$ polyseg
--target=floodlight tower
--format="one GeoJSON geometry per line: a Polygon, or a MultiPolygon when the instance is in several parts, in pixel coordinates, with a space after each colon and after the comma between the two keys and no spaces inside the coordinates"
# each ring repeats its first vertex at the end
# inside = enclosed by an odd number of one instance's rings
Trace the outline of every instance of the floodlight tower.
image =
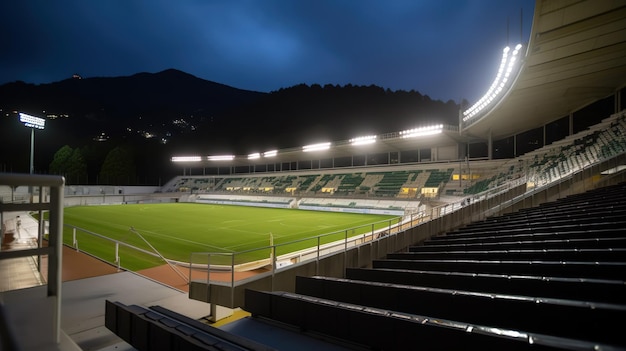
{"type": "Polygon", "coordinates": [[[34,130],[39,129],[43,130],[45,126],[45,119],[33,116],[23,113],[19,113],[20,118],[20,122],[24,123],[25,126],[31,128],[30,149],[30,174],[34,174],[34,130]]]}

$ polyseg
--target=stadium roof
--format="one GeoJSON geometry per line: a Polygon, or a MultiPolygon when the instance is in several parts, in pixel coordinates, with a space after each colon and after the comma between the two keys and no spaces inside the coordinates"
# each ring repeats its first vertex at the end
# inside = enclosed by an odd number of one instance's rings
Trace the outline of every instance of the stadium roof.
{"type": "MultiPolygon", "coordinates": [[[[403,138],[400,132],[378,135],[374,144],[354,146],[348,141],[334,142],[331,150],[327,150],[318,152],[314,152],[309,155],[305,155],[301,148],[296,148],[279,151],[279,162],[287,162],[317,159],[348,157],[355,155],[374,154],[380,153],[399,152],[405,150],[416,150],[419,148],[430,148],[440,146],[454,145],[462,139],[459,135],[457,126],[441,125],[441,132],[436,134],[420,136],[413,138],[403,138]]],[[[268,163],[265,161],[259,163],[268,163]]]]}
{"type": "Polygon", "coordinates": [[[606,97],[626,86],[626,1],[599,0],[582,2],[573,0],[557,1],[538,0],[536,3],[530,40],[521,73],[511,91],[499,105],[479,120],[462,131],[464,135],[484,139],[491,135],[494,140],[505,138],[526,130],[538,127],[565,116],[593,102],[606,97]]]}
{"type": "Polygon", "coordinates": [[[419,130],[417,135],[403,134],[408,131],[389,133],[376,136],[375,143],[363,145],[354,145],[351,140],[333,141],[328,148],[317,151],[307,152],[303,151],[303,147],[276,150],[276,155],[271,157],[264,157],[259,153],[255,159],[248,158],[244,155],[230,155],[191,156],[173,157],[172,160],[180,163],[185,167],[195,163],[200,167],[223,166],[233,167],[292,162],[331,159],[356,156],[380,154],[437,147],[448,147],[464,141],[464,137],[460,136],[457,126],[443,125],[427,126],[418,129],[426,129],[422,136],[419,130]],[[431,129],[435,133],[430,134],[427,129],[431,129]],[[207,159],[213,156],[213,160],[207,159]]]}

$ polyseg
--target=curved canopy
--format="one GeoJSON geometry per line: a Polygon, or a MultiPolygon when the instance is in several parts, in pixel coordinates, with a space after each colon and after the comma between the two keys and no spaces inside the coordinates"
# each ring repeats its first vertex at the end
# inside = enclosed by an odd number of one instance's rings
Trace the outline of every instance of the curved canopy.
{"type": "Polygon", "coordinates": [[[565,116],[599,99],[605,98],[626,85],[626,1],[610,1],[606,0],[590,1],[548,1],[536,0],[531,36],[521,72],[511,91],[495,108],[480,119],[462,131],[465,136],[486,139],[490,134],[493,139],[505,138],[526,130],[538,127],[565,116]]]}

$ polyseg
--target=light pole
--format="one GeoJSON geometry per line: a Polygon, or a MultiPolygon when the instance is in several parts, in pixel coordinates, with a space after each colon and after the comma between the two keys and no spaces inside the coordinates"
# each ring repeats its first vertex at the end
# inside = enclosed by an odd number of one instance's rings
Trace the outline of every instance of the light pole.
{"type": "Polygon", "coordinates": [[[19,113],[20,118],[20,122],[24,123],[25,126],[31,128],[30,151],[30,174],[34,174],[34,129],[44,129],[45,125],[45,119],[33,116],[23,113],[19,113]]]}

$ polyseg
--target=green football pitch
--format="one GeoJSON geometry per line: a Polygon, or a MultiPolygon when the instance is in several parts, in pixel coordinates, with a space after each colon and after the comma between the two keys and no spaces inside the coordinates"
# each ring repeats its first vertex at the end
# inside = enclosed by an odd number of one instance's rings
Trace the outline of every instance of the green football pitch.
{"type": "MultiPolygon", "coordinates": [[[[115,241],[120,242],[118,256],[124,268],[137,270],[165,263],[157,257],[129,248],[124,243],[153,253],[151,246],[167,259],[190,262],[191,252],[236,253],[236,264],[257,260],[269,257],[270,235],[276,248],[276,256],[343,239],[347,236],[371,233],[372,229],[381,229],[397,223],[399,219],[394,216],[313,211],[239,206],[183,203],[165,203],[161,204],[138,204],[70,207],[64,209],[64,244],[73,245],[75,237],[79,249],[109,262],[115,262],[115,241]],[[80,228],[74,233],[72,227],[80,228]]],[[[232,258],[222,257],[223,263],[231,262],[232,258]]]]}

